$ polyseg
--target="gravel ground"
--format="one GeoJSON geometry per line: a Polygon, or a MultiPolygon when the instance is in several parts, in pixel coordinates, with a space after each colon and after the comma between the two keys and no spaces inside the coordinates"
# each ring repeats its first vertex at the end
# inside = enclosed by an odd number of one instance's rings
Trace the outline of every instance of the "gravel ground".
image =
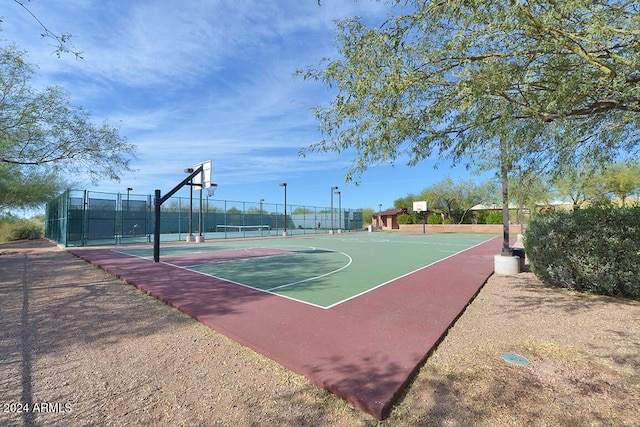
{"type": "Polygon", "coordinates": [[[0,244],[0,425],[121,426],[265,426],[385,426],[452,425],[521,426],[591,425],[640,426],[640,302],[574,293],[541,284],[530,272],[508,277],[493,275],[411,382],[386,420],[379,422],[268,359],[236,343],[43,240],[0,244]],[[508,363],[500,356],[506,352],[518,353],[529,360],[527,367],[508,363]]]}

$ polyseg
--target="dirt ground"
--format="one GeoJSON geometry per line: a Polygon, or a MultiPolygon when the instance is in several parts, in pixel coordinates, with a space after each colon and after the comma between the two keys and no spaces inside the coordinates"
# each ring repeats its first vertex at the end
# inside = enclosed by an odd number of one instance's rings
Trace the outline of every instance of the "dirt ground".
{"type": "Polygon", "coordinates": [[[43,240],[0,244],[0,426],[62,425],[171,426],[447,426],[451,425],[520,426],[640,425],[640,301],[579,294],[541,284],[530,272],[508,277],[493,275],[407,387],[387,419],[379,421],[262,356],[209,329],[190,318],[43,240]],[[517,353],[531,362],[525,366],[509,363],[502,358],[504,352],[517,353]]]}

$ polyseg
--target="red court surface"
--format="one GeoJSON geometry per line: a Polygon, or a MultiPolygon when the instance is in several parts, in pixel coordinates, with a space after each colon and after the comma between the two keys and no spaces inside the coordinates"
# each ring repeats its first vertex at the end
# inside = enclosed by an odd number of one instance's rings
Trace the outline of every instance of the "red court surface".
{"type": "Polygon", "coordinates": [[[443,260],[329,309],[325,309],[230,283],[194,272],[100,248],[75,249],[70,252],[100,267],[130,284],[180,310],[209,327],[276,361],[292,371],[305,376],[315,384],[341,397],[353,405],[380,419],[385,417],[409,380],[463,310],[479,291],[493,271],[495,255],[501,252],[502,238],[495,238],[452,257],[443,260]]]}

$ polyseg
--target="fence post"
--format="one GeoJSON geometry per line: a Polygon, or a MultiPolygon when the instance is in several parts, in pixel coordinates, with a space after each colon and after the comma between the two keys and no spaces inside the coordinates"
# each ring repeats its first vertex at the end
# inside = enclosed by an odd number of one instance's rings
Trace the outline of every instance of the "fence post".
{"type": "Polygon", "coordinates": [[[243,237],[246,237],[246,202],[242,202],[242,222],[243,228],[242,226],[243,232],[243,237]]]}
{"type": "Polygon", "coordinates": [[[148,243],[152,242],[151,241],[151,231],[150,226],[152,215],[151,195],[147,195],[147,219],[145,222],[145,235],[146,233],[148,243]]]}
{"type": "Polygon", "coordinates": [[[116,214],[114,231],[115,237],[115,244],[117,245],[121,244],[123,236],[123,215],[122,196],[119,191],[116,196],[116,209],[115,216],[116,214]]]}
{"type": "Polygon", "coordinates": [[[69,237],[69,218],[70,196],[70,190],[67,190],[64,194],[64,198],[61,200],[62,206],[64,209],[63,221],[59,223],[59,226],[65,228],[62,228],[61,233],[64,233],[64,246],[66,247],[68,243],[69,237]]]}
{"type": "Polygon", "coordinates": [[[84,190],[83,195],[82,219],[82,227],[81,238],[82,246],[86,246],[88,227],[88,199],[89,195],[87,190],[84,190]]]}

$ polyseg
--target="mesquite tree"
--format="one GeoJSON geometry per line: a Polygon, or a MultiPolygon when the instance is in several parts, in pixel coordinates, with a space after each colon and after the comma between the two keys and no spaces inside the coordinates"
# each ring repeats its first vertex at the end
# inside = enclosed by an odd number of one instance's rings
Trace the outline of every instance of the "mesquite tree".
{"type": "Polygon", "coordinates": [[[325,59],[319,67],[298,71],[306,78],[324,82],[337,92],[331,104],[314,108],[324,138],[308,148],[313,151],[357,152],[346,180],[351,180],[372,164],[405,161],[411,166],[433,156],[476,164],[490,165],[499,170],[503,185],[505,236],[503,253],[508,250],[508,231],[506,214],[508,173],[516,167],[523,168],[577,164],[582,158],[613,157],[618,151],[634,152],[638,151],[638,126],[640,115],[640,5],[637,1],[578,0],[565,2],[552,0],[388,0],[391,15],[380,26],[370,26],[358,17],[337,22],[337,41],[341,59],[325,59]]]}
{"type": "MultiPolygon", "coordinates": [[[[0,198],[6,204],[8,190],[15,195],[26,193],[15,190],[27,177],[47,177],[47,183],[68,181],[67,177],[85,175],[95,182],[107,180],[119,181],[121,173],[130,171],[130,161],[135,153],[135,147],[127,142],[117,129],[105,123],[96,126],[88,112],[71,104],[68,95],[60,87],[50,87],[37,91],[30,84],[35,75],[34,68],[24,61],[24,53],[14,46],[1,46],[0,51],[0,156],[1,176],[11,176],[12,180],[4,179],[1,186],[3,193],[0,198]],[[19,168],[20,174],[7,172],[19,168]]],[[[32,201],[12,198],[14,206],[31,205],[32,201]]]]}
{"type": "Polygon", "coordinates": [[[565,3],[549,0],[440,1],[391,0],[390,17],[379,26],[369,26],[358,17],[337,22],[337,43],[342,58],[323,60],[320,67],[299,71],[305,78],[324,81],[337,93],[331,104],[314,108],[324,139],[311,146],[311,150],[340,152],[355,149],[357,154],[347,179],[351,179],[374,163],[404,160],[413,165],[429,156],[437,155],[455,160],[499,152],[500,138],[505,136],[508,146],[508,162],[544,161],[555,166],[574,159],[576,155],[603,155],[619,149],[637,150],[640,106],[640,4],[636,1],[579,0],[565,3]]]}

